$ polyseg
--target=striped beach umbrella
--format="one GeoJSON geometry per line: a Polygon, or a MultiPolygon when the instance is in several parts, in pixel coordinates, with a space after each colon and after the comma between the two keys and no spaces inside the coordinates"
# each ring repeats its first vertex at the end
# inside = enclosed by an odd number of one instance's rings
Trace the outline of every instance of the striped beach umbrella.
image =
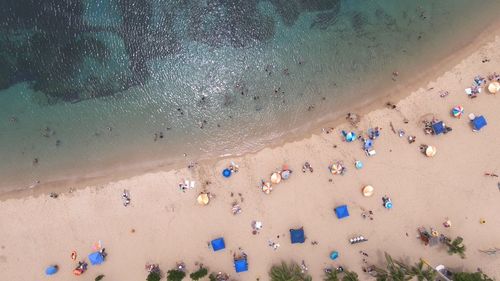
{"type": "Polygon", "coordinates": [[[351,142],[355,140],[356,140],[357,137],[355,133],[353,132],[349,132],[346,136],[345,138],[347,142],[351,142]]]}
{"type": "Polygon", "coordinates": [[[460,118],[464,111],[464,108],[462,106],[458,105],[459,106],[455,106],[452,110],[452,115],[457,118],[460,118]]]}
{"type": "Polygon", "coordinates": [[[330,168],[331,173],[335,175],[337,174],[341,174],[343,170],[343,166],[339,163],[334,163],[336,164],[333,164],[330,168]]]}

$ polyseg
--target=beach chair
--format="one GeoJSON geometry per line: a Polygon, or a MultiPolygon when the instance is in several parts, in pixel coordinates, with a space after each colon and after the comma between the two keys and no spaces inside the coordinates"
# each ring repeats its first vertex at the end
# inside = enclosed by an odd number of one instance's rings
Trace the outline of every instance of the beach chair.
{"type": "Polygon", "coordinates": [[[299,243],[304,243],[305,241],[305,236],[303,228],[298,228],[300,229],[290,229],[290,233],[291,241],[292,244],[299,243]]]}
{"type": "Polygon", "coordinates": [[[349,214],[347,205],[342,205],[335,208],[334,207],[334,211],[338,219],[341,219],[349,216],[349,214]]]}
{"type": "Polygon", "coordinates": [[[248,271],[248,264],[246,256],[241,258],[237,259],[234,260],[234,265],[236,273],[244,272],[248,271]]]}
{"type": "Polygon", "coordinates": [[[369,240],[364,237],[365,236],[359,235],[360,236],[356,236],[350,239],[349,240],[350,244],[357,244],[359,243],[368,241],[369,240]]]}
{"type": "Polygon", "coordinates": [[[217,251],[225,249],[225,242],[223,238],[221,237],[216,239],[215,239],[211,241],[211,244],[213,251],[217,251]]]}
{"type": "Polygon", "coordinates": [[[376,155],[376,151],[372,148],[369,148],[371,149],[365,150],[365,154],[369,157],[376,155]]]}
{"type": "Polygon", "coordinates": [[[437,275],[436,281],[452,281],[453,276],[453,272],[452,272],[449,270],[443,265],[439,265],[435,267],[435,271],[436,270],[438,277],[437,275]]]}
{"type": "Polygon", "coordinates": [[[420,237],[420,238],[424,243],[425,245],[434,246],[440,243],[440,238],[439,236],[435,236],[428,232],[426,228],[424,227],[419,227],[418,230],[420,237]]]}
{"type": "Polygon", "coordinates": [[[485,120],[484,116],[476,116],[472,121],[473,130],[478,131],[482,128],[487,125],[486,118],[485,120]]]}

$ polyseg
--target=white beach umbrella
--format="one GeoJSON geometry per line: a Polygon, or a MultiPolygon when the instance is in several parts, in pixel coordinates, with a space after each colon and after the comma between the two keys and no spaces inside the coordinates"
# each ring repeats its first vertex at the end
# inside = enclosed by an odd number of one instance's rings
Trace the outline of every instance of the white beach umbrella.
{"type": "Polygon", "coordinates": [[[494,94],[498,92],[499,90],[500,92],[500,83],[495,81],[496,82],[491,82],[488,86],[488,90],[489,92],[494,94]]]}
{"type": "Polygon", "coordinates": [[[277,184],[280,183],[280,182],[282,178],[280,174],[281,173],[274,172],[271,176],[271,181],[273,184],[277,184]]]}
{"type": "Polygon", "coordinates": [[[432,146],[428,146],[426,149],[425,153],[427,157],[432,157],[436,155],[437,151],[436,147],[432,146]]]}
{"type": "Polygon", "coordinates": [[[197,200],[198,204],[202,205],[206,205],[208,204],[210,200],[208,194],[206,193],[200,193],[198,197],[197,196],[197,200]]]}
{"type": "Polygon", "coordinates": [[[374,194],[374,190],[373,186],[369,185],[365,185],[367,186],[364,186],[362,190],[363,196],[368,197],[372,196],[374,194]]]}

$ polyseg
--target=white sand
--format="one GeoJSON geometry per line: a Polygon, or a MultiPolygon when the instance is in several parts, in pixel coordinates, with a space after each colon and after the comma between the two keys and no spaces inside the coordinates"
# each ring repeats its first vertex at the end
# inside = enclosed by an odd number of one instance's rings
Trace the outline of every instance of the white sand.
{"type": "Polygon", "coordinates": [[[173,267],[176,261],[185,260],[190,271],[196,270],[194,262],[201,262],[214,271],[225,271],[238,280],[268,280],[267,273],[271,265],[282,260],[306,261],[313,279],[320,280],[324,266],[334,265],[358,272],[362,281],[370,278],[360,270],[363,265],[360,250],[368,252],[370,264],[382,264],[384,250],[395,257],[412,263],[423,257],[433,265],[444,264],[454,269],[475,271],[478,266],[491,277],[500,278],[500,256],[486,256],[477,250],[500,247],[500,191],[497,187],[498,178],[483,176],[486,171],[500,173],[500,133],[499,96],[482,93],[475,99],[468,99],[464,92],[476,74],[487,74],[500,69],[500,39],[479,50],[441,77],[398,103],[398,110],[380,109],[365,115],[359,126],[360,131],[372,126],[382,126],[382,136],[375,141],[377,156],[370,158],[365,157],[360,143],[343,143],[340,137],[340,129],[351,129],[348,125],[339,126],[330,134],[318,134],[306,139],[231,160],[240,164],[240,172],[225,180],[220,173],[229,160],[221,160],[216,165],[204,164],[191,170],[151,173],[99,186],[93,186],[70,193],[69,188],[55,200],[44,194],[37,197],[13,198],[0,202],[0,280],[75,280],[71,273],[75,263],[70,258],[71,251],[76,249],[81,257],[88,255],[95,241],[101,240],[110,255],[103,265],[91,267],[79,280],[93,280],[99,274],[106,274],[105,280],[145,280],[144,263],[158,262],[164,271],[173,267]],[[418,226],[433,227],[451,237],[462,236],[467,247],[466,259],[447,255],[445,247],[426,247],[416,238],[418,226]],[[256,185],[286,162],[294,172],[288,181],[277,186],[271,195],[264,195],[256,185]],[[457,120],[450,116],[450,109],[459,103],[465,107],[466,113],[484,114],[490,124],[480,132],[472,132],[466,116],[457,120]],[[438,136],[424,135],[420,121],[427,113],[433,113],[454,129],[449,134],[438,136]],[[250,272],[235,274],[232,266],[232,255],[240,246],[249,256],[250,272]],[[288,229],[303,226],[307,237],[306,244],[290,245],[288,229]],[[331,176],[327,167],[335,160],[343,160],[349,168],[345,176],[331,176]],[[197,206],[195,198],[204,188],[217,196],[207,207],[197,206]],[[227,248],[214,254],[207,246],[207,241],[224,235],[227,248]],[[391,132],[389,122],[418,138],[412,145],[391,132]],[[331,209],[340,204],[348,204],[351,217],[341,220],[336,219],[331,209]],[[422,143],[436,145],[438,154],[432,159],[423,156],[417,147],[422,143]],[[197,180],[197,187],[182,194],[176,185],[183,179],[197,180]],[[242,214],[231,215],[231,203],[240,198],[239,193],[244,197],[242,214]],[[60,265],[60,273],[51,277],[44,277],[44,268],[52,263],[60,265]],[[372,184],[376,190],[374,197],[364,198],[359,191],[364,184],[372,184]],[[263,220],[264,227],[259,235],[251,235],[251,220],[263,220]],[[121,193],[124,188],[131,190],[132,204],[127,207],[122,206],[121,193]],[[370,241],[351,246],[347,239],[356,234],[363,234],[370,241]],[[392,210],[383,209],[381,197],[386,194],[392,198],[394,205],[392,210]],[[315,168],[314,173],[303,174],[300,169],[306,160],[315,168]],[[361,208],[374,211],[374,221],[361,218],[361,208]],[[353,159],[361,159],[366,164],[362,170],[354,170],[353,159]],[[331,250],[340,251],[340,258],[334,262],[328,259],[331,250]],[[275,251],[267,245],[269,238],[282,246],[275,251]],[[445,98],[439,98],[438,90],[447,90],[451,93],[445,98]],[[454,225],[447,229],[441,225],[448,217],[454,225]],[[480,62],[486,54],[491,61],[487,63],[480,62]],[[481,217],[487,220],[486,224],[479,224],[481,217]],[[200,184],[210,180],[210,185],[200,184]],[[310,245],[315,240],[320,244],[310,245]]]}

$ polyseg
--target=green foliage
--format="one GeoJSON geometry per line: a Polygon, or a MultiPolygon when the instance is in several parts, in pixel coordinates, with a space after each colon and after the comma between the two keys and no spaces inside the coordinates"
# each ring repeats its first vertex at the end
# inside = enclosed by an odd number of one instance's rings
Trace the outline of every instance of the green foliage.
{"type": "Polygon", "coordinates": [[[359,279],[357,273],[350,271],[344,271],[344,276],[342,277],[342,281],[359,281],[359,279]]]}
{"type": "Polygon", "coordinates": [[[323,280],[326,281],[339,281],[338,275],[336,270],[334,269],[333,269],[330,271],[325,273],[325,276],[323,280]]]}
{"type": "Polygon", "coordinates": [[[337,272],[334,268],[330,272],[326,272],[323,280],[326,281],[341,281],[339,280],[346,281],[358,281],[359,279],[357,273],[350,271],[345,271],[342,273],[337,272]],[[339,275],[343,276],[340,279],[339,275]]]}
{"type": "Polygon", "coordinates": [[[410,268],[410,274],[417,278],[418,281],[422,281],[425,280],[430,281],[434,281],[437,275],[436,271],[432,268],[428,266],[427,265],[424,269],[424,263],[422,260],[410,268]]]}
{"type": "Polygon", "coordinates": [[[293,262],[288,265],[284,261],[279,265],[273,265],[269,273],[271,281],[311,281],[312,279],[308,274],[302,273],[300,268],[297,264],[293,262]]]}
{"type": "Polygon", "coordinates": [[[208,274],[208,269],[201,266],[200,267],[197,271],[190,274],[190,278],[195,281],[200,279],[204,277],[208,274]]]}
{"type": "Polygon", "coordinates": [[[149,281],[158,281],[162,278],[161,277],[160,273],[156,272],[157,271],[153,271],[149,273],[146,280],[149,281]]]}
{"type": "Polygon", "coordinates": [[[167,271],[167,280],[170,281],[181,281],[186,275],[187,274],[183,271],[175,269],[174,269],[167,271]]]}
{"type": "Polygon", "coordinates": [[[453,279],[455,281],[493,281],[493,279],[492,279],[483,273],[479,272],[471,273],[463,272],[458,273],[454,274],[453,279]]]}
{"type": "Polygon", "coordinates": [[[411,280],[413,276],[410,270],[409,266],[399,261],[394,261],[391,256],[387,253],[385,253],[386,263],[386,269],[375,267],[374,270],[376,273],[376,281],[404,281],[411,280]]]}
{"type": "Polygon", "coordinates": [[[446,240],[446,243],[448,247],[448,252],[450,255],[457,254],[463,259],[465,258],[465,252],[466,248],[465,245],[461,244],[463,243],[463,238],[461,237],[457,237],[452,241],[446,240]]]}
{"type": "Polygon", "coordinates": [[[215,273],[211,273],[209,276],[209,280],[212,281],[217,281],[216,276],[216,274],[215,273]]]}
{"type": "Polygon", "coordinates": [[[105,275],[101,274],[102,275],[98,275],[95,279],[95,281],[99,281],[103,279],[105,275]]]}

